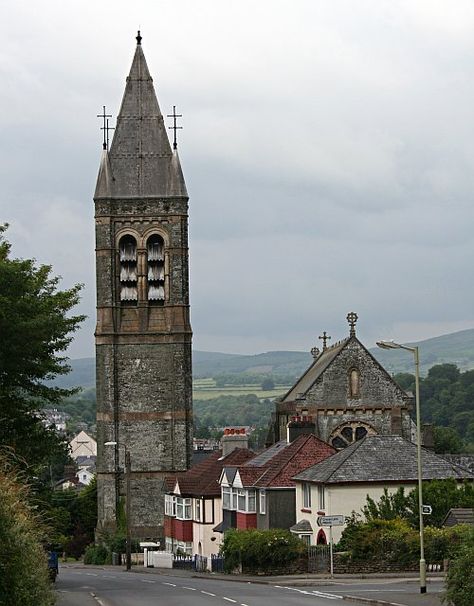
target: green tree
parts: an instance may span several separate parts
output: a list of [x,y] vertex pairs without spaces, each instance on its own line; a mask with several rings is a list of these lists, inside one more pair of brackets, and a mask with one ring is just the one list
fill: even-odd
[[451,427],[443,427],[439,426],[434,428],[434,448],[435,452],[440,454],[451,453],[451,454],[464,452],[464,444],[456,430]]
[[40,411],[45,404],[55,406],[74,391],[51,386],[48,382],[56,376],[68,373],[70,368],[60,353],[65,351],[84,316],[69,313],[79,300],[80,284],[66,290],[58,290],[59,278],[51,275],[52,269],[47,265],[38,265],[32,259],[15,259],[10,257],[10,245],[3,235],[7,226],[0,226],[0,443],[9,447],[18,462],[30,468],[32,474],[50,462],[55,453],[61,450],[61,440],[41,422]]
[[272,390],[275,388],[275,384],[273,378],[271,377],[267,377],[262,381],[261,386],[262,391],[267,391]]

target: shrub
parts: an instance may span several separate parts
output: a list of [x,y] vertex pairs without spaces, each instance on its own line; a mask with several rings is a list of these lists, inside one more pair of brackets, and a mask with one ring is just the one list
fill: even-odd
[[4,606],[49,606],[55,603],[54,597],[49,578],[46,553],[42,546],[46,539],[46,532],[38,516],[28,502],[29,496],[28,488],[19,481],[1,460],[0,463],[0,603]]
[[225,559],[225,572],[231,572],[240,566],[247,572],[264,572],[274,569],[286,568],[290,564],[294,562],[306,552],[306,545],[293,534],[285,530],[230,530],[225,535],[223,545],[221,549]]
[[111,559],[109,552],[105,546],[101,545],[90,545],[85,549],[84,560],[84,564],[97,565],[102,565],[110,563]]
[[474,593],[474,529],[470,528],[464,535],[454,557],[451,561],[447,575],[446,583],[447,589],[444,601],[453,606],[472,606]]

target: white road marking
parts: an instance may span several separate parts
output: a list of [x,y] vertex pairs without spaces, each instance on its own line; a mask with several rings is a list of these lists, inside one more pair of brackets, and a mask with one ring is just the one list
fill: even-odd
[[103,574],[103,578],[114,579],[116,578],[116,576],[104,575]]
[[176,587],[176,584],[165,582],[162,583],[162,584],[174,587]]
[[92,576],[97,577],[98,575],[99,574],[91,573],[86,573],[87,576]]
[[228,602],[236,603],[237,601],[233,599],[227,597],[223,597],[223,600],[230,601]]
[[141,580],[141,582],[145,583],[149,583],[154,584],[157,582],[153,580]]
[[183,588],[188,590],[195,591],[196,591],[196,588],[189,587],[185,586],[183,586]]
[[321,592],[314,590],[311,592],[304,590],[299,589],[292,587],[280,587],[289,590],[298,592],[305,595],[312,595],[323,598],[335,600],[336,599],[343,599],[343,596],[338,595],[329,593]]
[[202,590],[201,589],[201,593],[211,596],[216,597],[216,594],[212,593]]

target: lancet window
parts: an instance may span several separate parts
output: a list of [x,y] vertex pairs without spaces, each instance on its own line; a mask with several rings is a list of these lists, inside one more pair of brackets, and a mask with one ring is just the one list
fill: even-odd
[[151,304],[160,305],[164,305],[165,295],[165,266],[164,241],[162,237],[156,234],[147,239],[147,274],[148,296],[148,300]]
[[138,298],[137,279],[137,244],[135,238],[130,235],[126,235],[121,238],[119,245],[119,254],[120,274],[119,278],[120,284],[120,301],[124,304],[136,304]]
[[360,374],[358,369],[352,368],[349,373],[349,390],[351,398],[356,398],[360,397]]

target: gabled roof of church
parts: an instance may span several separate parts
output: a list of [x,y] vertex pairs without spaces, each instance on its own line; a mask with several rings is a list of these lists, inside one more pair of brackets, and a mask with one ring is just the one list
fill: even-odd
[[[373,435],[367,436],[319,463],[294,476],[295,480],[331,484],[362,482],[416,482],[418,477],[417,458],[417,446],[400,436],[388,435]],[[449,462],[427,449],[422,449],[422,476],[424,480],[455,478],[456,479],[474,479],[474,474],[463,468]]]
[[351,338],[357,338],[355,337],[349,337],[327,348],[317,357],[313,363],[301,377],[297,381],[289,391],[279,400],[283,402],[294,401],[298,397],[305,394],[314,384],[343,349],[347,344]]
[[142,48],[140,35],[136,49],[118,116],[110,152],[104,152],[96,188],[94,199],[112,197],[187,197],[187,192],[177,152],[172,152],[163,118]]

